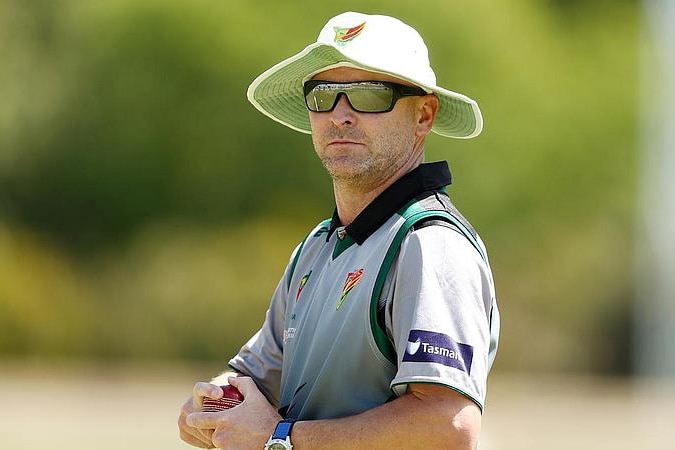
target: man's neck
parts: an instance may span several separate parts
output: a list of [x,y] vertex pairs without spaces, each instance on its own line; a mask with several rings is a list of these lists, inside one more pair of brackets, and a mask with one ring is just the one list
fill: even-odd
[[379,186],[375,189],[367,191],[356,191],[348,188],[342,187],[342,189],[337,182],[334,185],[334,189],[337,211],[341,225],[345,226],[351,224],[358,215],[379,195],[389,186]]
[[391,185],[407,173],[419,166],[422,162],[422,157],[410,164],[402,167],[386,179],[374,184],[365,184],[349,182],[338,180],[333,181],[334,192],[337,210],[341,225],[346,226],[352,223],[357,216],[375,199]]

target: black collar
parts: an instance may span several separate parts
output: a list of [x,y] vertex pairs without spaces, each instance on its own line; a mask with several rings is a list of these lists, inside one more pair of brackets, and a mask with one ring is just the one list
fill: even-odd
[[[350,237],[360,245],[395,213],[413,199],[426,192],[439,190],[451,183],[451,175],[446,161],[427,163],[422,164],[396,181],[371,202],[355,219],[350,225],[346,226],[345,230]],[[327,241],[335,230],[341,225],[336,207],[334,211],[328,235]]]

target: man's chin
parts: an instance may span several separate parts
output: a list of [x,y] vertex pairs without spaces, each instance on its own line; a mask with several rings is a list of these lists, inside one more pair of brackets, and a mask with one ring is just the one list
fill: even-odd
[[331,178],[335,180],[347,181],[359,178],[363,176],[364,168],[358,166],[348,161],[331,161],[329,162],[324,162],[324,166]]
[[323,164],[333,181],[342,185],[350,185],[353,187],[364,187],[372,185],[376,180],[377,171],[374,171],[372,167],[341,165],[327,165]]

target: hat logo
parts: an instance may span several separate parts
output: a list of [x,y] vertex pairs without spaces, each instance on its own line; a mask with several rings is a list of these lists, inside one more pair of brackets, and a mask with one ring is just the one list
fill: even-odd
[[358,36],[362,32],[366,25],[366,22],[364,22],[359,25],[349,28],[334,27],[335,35],[334,40],[336,44],[341,46],[346,44]]

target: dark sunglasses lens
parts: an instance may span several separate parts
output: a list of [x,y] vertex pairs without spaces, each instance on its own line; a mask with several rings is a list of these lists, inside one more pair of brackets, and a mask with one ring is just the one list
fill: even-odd
[[332,83],[315,85],[306,95],[306,103],[309,110],[316,112],[324,112],[332,110],[336,102],[336,97],[342,93],[346,94],[353,109],[360,112],[381,112],[389,110],[392,106],[393,94],[393,89],[386,85],[378,83],[350,83],[346,84]]
[[349,99],[352,106],[356,111],[365,112],[382,112],[388,110],[392,106],[393,90],[388,86],[379,84],[369,83],[360,85],[347,93]]
[[306,98],[306,103],[309,110],[316,112],[322,112],[329,111],[333,108],[338,91],[337,89],[332,89],[327,85],[320,85],[322,84],[316,86],[307,93]]

